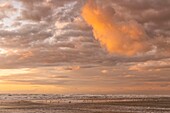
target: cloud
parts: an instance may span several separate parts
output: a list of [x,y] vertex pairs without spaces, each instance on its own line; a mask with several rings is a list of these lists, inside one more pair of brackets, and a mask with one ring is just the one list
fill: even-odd
[[4,2],[0,3],[0,19],[3,19],[8,17],[10,13],[11,13],[16,10],[12,5],[10,2]]
[[66,72],[75,71],[80,69],[80,66],[59,66],[61,67],[56,67],[55,69],[60,72]]
[[[170,57],[169,50],[169,38],[170,34],[168,32],[168,15],[164,21],[163,17],[158,23],[152,19],[146,19],[145,15],[149,15],[153,18],[160,18],[163,12],[168,9],[168,1],[154,1],[148,6],[148,1],[142,1],[142,0],[130,2],[124,0],[123,3],[118,0],[113,1],[109,0],[106,2],[97,0],[93,3],[88,5],[92,9],[101,11],[101,14],[89,16],[92,17],[101,15],[102,19],[98,19],[96,22],[103,22],[102,27],[108,26],[103,21],[107,19],[107,23],[112,26],[119,36],[120,37],[113,37],[115,33],[111,33],[108,38],[97,39],[94,38],[92,28],[86,23],[82,17],[81,12],[84,5],[83,2],[72,0],[66,0],[62,1],[54,0],[28,0],[16,0],[8,2],[18,10],[16,14],[17,18],[11,20],[12,24],[6,27],[4,25],[8,22],[0,22],[1,27],[0,30],[0,58],[3,62],[0,63],[0,68],[31,68],[49,66],[63,66],[68,67],[71,65],[93,68],[97,66],[114,66],[119,63],[144,62],[151,60],[160,60],[168,58]],[[154,46],[154,49],[148,52],[144,52],[149,49],[148,43]],[[110,34],[110,28],[104,29],[104,35],[109,36],[105,31],[108,30]],[[107,41],[103,39],[110,40],[111,45],[106,46]],[[131,56],[140,52],[144,53],[136,56]],[[105,49],[107,47],[112,54],[109,54]],[[132,28],[136,32],[129,32]],[[13,18],[13,16],[8,14],[9,18]],[[117,54],[121,54],[123,56],[115,55]],[[146,13],[154,13],[151,15]],[[96,34],[100,36],[100,32]],[[157,16],[154,16],[156,11]],[[125,57],[127,55],[132,57]],[[135,36],[129,36],[130,34]],[[95,14],[93,11],[90,12]],[[33,17],[27,15],[32,15]],[[142,34],[138,37],[140,33]]]
[[104,74],[108,73],[108,70],[102,70],[101,72]]
[[9,69],[0,69],[0,75],[1,77],[6,76],[10,76],[12,74],[24,74],[29,73],[29,70],[27,68],[24,68],[20,69],[11,69],[13,70]]
[[[20,19],[25,19],[35,21],[53,21],[53,16],[54,16],[59,12],[55,9],[60,8],[60,11],[64,11],[65,9],[64,7],[70,8],[71,9],[66,11],[68,12],[71,11],[72,5],[70,4],[74,3],[73,4],[77,2],[73,0],[65,0],[61,1],[51,0],[28,0],[30,1],[22,0],[17,0],[19,1],[24,5],[25,9],[23,10],[22,11],[22,15]],[[57,17],[63,20],[63,19],[67,19],[69,18],[65,15],[60,15],[60,17]]]
[[114,16],[116,12],[115,11],[112,6],[103,1],[103,3],[99,1],[88,0],[88,1],[85,5],[82,10],[82,15],[86,22],[91,26],[92,26],[93,30],[94,37],[100,42],[102,46],[105,46],[107,50],[111,53],[116,53],[129,56],[134,55],[141,52],[145,52],[148,51],[149,47],[148,43],[146,41],[148,36],[147,35],[141,25],[137,23],[137,22],[133,20],[129,21],[116,21],[116,20]]
[[159,71],[165,69],[169,69],[170,67],[170,59],[168,58],[169,59],[165,59],[157,61],[151,61],[153,60],[144,62],[141,63],[138,63],[132,66],[130,66],[129,70],[143,71],[147,71],[145,70],[150,71],[156,71],[154,70]]
[[[18,86],[25,84],[24,87],[31,84],[34,85],[47,86],[55,86],[49,89],[55,93],[59,90],[64,90],[57,87],[58,86],[64,87],[66,92],[77,92],[81,91],[86,93],[93,92],[107,92],[111,93],[118,92],[122,93],[127,92],[135,92],[146,93],[150,92],[155,94],[155,90],[162,93],[169,93],[169,81],[170,35],[170,19],[168,14],[170,9],[170,0],[95,0],[87,2],[85,0],[0,0],[0,7],[0,69],[2,89],[5,89],[6,84],[10,84],[8,87],[13,90],[12,86],[16,84],[18,89],[24,89],[23,87],[19,88]],[[82,8],[90,12],[88,17],[82,16],[83,12]],[[42,87],[38,91],[44,91],[44,87]],[[108,76],[101,76],[105,73]],[[89,18],[94,20],[87,21]],[[162,86],[166,86],[163,90]],[[96,28],[96,22],[98,26]]]
[[52,15],[51,8],[52,8],[48,1],[44,0],[35,0],[37,1],[33,0],[29,0],[29,1],[24,0],[20,0],[23,4],[25,7],[24,11],[23,9],[22,11],[22,15],[21,19],[27,19],[35,21],[39,21],[43,20],[49,16],[51,13]]
[[[116,11],[116,17],[121,20],[132,20],[132,19],[139,23],[143,28],[147,34],[149,38],[147,39],[149,42],[150,43],[157,48],[156,51],[156,53],[167,55],[168,53],[167,49],[170,49],[167,45],[169,45],[169,39],[170,35],[169,32],[170,26],[169,28],[170,20],[170,16],[168,16],[170,1],[168,0],[160,1],[162,0],[146,0],[148,1],[142,0],[135,0],[137,1],[131,0],[124,0],[120,1],[118,0],[113,1],[111,2],[113,5]],[[161,47],[160,45],[161,43]],[[166,46],[163,46],[164,45]]]

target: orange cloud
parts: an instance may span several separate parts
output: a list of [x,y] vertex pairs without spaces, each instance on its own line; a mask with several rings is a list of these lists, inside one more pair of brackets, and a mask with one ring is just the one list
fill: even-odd
[[149,46],[148,45],[146,42],[146,40],[147,36],[145,32],[142,28],[137,22],[133,21],[120,22],[116,21],[115,16],[114,18],[115,12],[115,11],[112,7],[108,5],[104,5],[101,3],[102,1],[95,2],[95,0],[88,0],[88,1],[85,5],[82,10],[82,15],[85,21],[91,26],[92,26],[93,30],[94,37],[99,41],[102,46],[106,47],[107,50],[111,53],[115,53],[129,56],[134,55],[138,53],[147,51]]
[[21,55],[20,59],[22,60],[33,56],[33,53],[30,51],[26,52],[25,52],[22,54]]

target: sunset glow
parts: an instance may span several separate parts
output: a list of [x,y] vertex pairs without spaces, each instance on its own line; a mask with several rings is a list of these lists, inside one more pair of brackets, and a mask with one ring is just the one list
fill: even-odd
[[71,94],[170,94],[170,21],[169,13],[170,9],[170,0],[0,0],[0,93],[26,93]]

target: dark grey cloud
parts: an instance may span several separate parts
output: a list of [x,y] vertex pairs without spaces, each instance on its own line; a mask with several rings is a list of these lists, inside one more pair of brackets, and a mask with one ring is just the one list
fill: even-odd
[[[44,92],[44,86],[52,86],[52,91],[64,90],[66,92],[76,92],[95,93],[99,92],[114,93],[116,92],[121,93],[150,93],[155,94],[155,92],[160,92],[168,95],[170,86],[169,78],[170,66],[170,16],[169,17],[170,4],[170,0],[96,0],[96,3],[100,5],[118,24],[129,23],[135,23],[146,33],[147,37],[145,37],[147,42],[152,47],[149,51],[132,56],[123,56],[116,54],[111,54],[107,52],[106,48],[100,45],[99,41],[94,38],[92,28],[86,23],[82,17],[82,8],[86,2],[86,0],[8,0],[6,5],[2,5],[7,1],[3,0],[5,2],[0,2],[0,79],[0,83],[23,85],[30,85],[37,86],[37,91],[43,90]],[[39,85],[43,87],[40,89]]]
[[[168,30],[169,32],[170,27],[169,26],[170,22],[169,9],[170,11],[169,5],[170,7],[170,1],[168,0],[160,1],[162,0],[135,0],[137,1],[129,0],[124,0],[122,1],[116,0],[111,2],[114,4],[113,7],[117,8],[117,16],[120,18],[124,18],[124,20],[130,20],[132,19],[136,21],[142,25],[149,37],[148,41],[151,41],[152,45],[157,47],[157,51],[159,51],[159,53],[166,51],[170,49],[167,45],[169,45],[170,36]],[[160,46],[160,44],[164,45],[166,46]],[[163,43],[165,44],[162,44]]]
[[83,64],[87,66],[91,67],[91,65],[104,66],[114,66],[120,63],[139,62],[143,62],[151,60],[159,60],[169,58],[170,43],[169,24],[169,17],[168,13],[169,7],[169,0],[140,0],[134,1],[128,0],[118,1],[120,0],[108,1],[96,1],[104,5],[109,5],[108,10],[107,8],[108,15],[113,15],[113,18],[118,19],[123,22],[132,20],[136,22],[144,29],[148,36],[148,41],[152,46],[152,50],[143,54],[136,55],[131,57],[121,56],[114,54],[109,54],[105,49],[100,46],[99,42],[94,39],[91,27],[87,25],[81,16],[81,9],[86,1],[68,0],[61,1],[55,0],[18,0],[11,7],[17,6],[19,3],[21,6],[17,8],[20,9],[20,13],[15,20],[10,20],[14,23],[9,27],[1,27],[0,32],[0,48],[3,48],[5,52],[0,57],[4,62],[0,64],[0,68],[11,68],[32,67],[36,67],[68,65],[73,64],[79,65]]
[[[146,93],[154,94],[159,91],[163,94],[169,94],[170,82],[168,81],[170,77],[170,44],[169,9],[170,4],[169,0],[98,0],[95,1],[106,10],[107,14],[111,16],[118,24],[135,22],[147,35],[146,40],[152,48],[149,51],[129,57],[108,53],[106,49],[94,38],[92,28],[86,23],[82,17],[82,8],[86,2],[86,0],[11,0],[5,1],[0,3],[0,80],[1,86],[8,84],[17,84],[18,86],[22,85],[38,87],[36,91],[44,90],[46,85],[50,91],[50,86],[54,86],[51,88],[54,94],[59,90],[65,92],[78,93],[82,92],[89,93],[101,93],[101,91],[105,93]],[[2,4],[6,2],[6,6]]]

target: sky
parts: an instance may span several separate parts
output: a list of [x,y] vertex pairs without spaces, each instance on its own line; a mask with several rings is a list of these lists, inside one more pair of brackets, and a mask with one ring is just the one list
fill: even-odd
[[66,94],[170,94],[170,13],[170,0],[0,0],[0,93],[43,93]]

